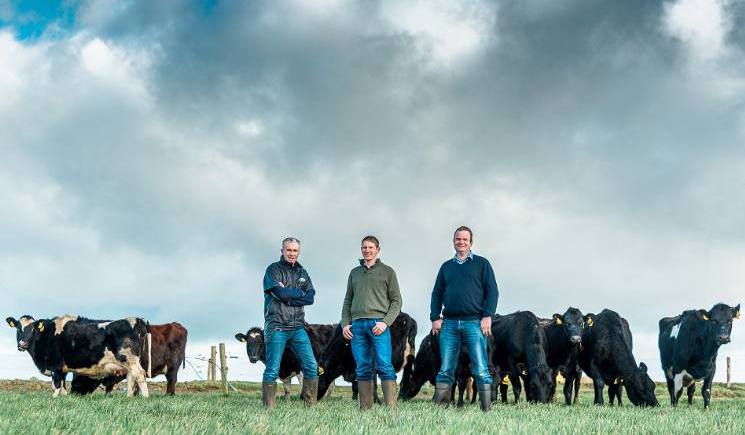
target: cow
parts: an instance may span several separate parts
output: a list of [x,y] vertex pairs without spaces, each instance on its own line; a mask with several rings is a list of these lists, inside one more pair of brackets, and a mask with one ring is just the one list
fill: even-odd
[[[412,376],[412,368],[415,356],[415,342],[417,331],[417,323],[412,317],[402,311],[390,326],[392,353],[391,361],[395,371],[397,372],[403,369],[398,398],[402,399],[406,398]],[[343,337],[342,328],[338,326],[330,343],[318,364],[324,370],[319,379],[318,399],[320,399],[335,379],[341,376],[348,382],[356,381],[356,365],[351,350],[350,342]]]
[[[143,343],[143,347],[140,357],[140,365],[147,370],[149,378],[162,374],[166,376],[167,384],[166,395],[174,395],[178,372],[180,367],[185,364],[185,350],[188,332],[182,325],[176,322],[166,324],[156,325],[150,325],[151,341]],[[110,393],[116,384],[123,380],[123,376],[114,376],[101,379],[94,379],[75,374],[72,381],[71,392],[80,395],[91,393],[97,389],[100,385],[104,385],[106,392]],[[148,365],[151,356],[152,364]]]
[[688,405],[692,405],[695,388],[695,382],[703,379],[702,395],[705,409],[709,409],[712,383],[715,374],[717,353],[720,346],[729,343],[733,319],[740,318],[740,305],[733,307],[720,303],[715,305],[708,311],[703,309],[685,311],[680,315],[659,320],[659,346],[662,368],[666,378],[671,404],[677,406],[683,387],[687,387]]
[[67,394],[64,384],[65,373],[72,373],[96,379],[101,379],[111,376],[126,376],[128,396],[133,396],[135,382],[141,390],[143,397],[149,397],[146,381],[145,371],[140,364],[140,355],[149,325],[145,320],[133,317],[107,322],[100,322],[77,316],[66,315],[53,318],[36,320],[32,316],[24,315],[17,320],[12,317],[6,318],[6,322],[17,331],[17,345],[19,351],[28,351],[34,363],[43,375],[52,376],[53,397]]
[[[570,307],[562,315],[557,313],[550,319],[539,319],[539,322],[544,329],[547,338],[546,359],[548,365],[551,369],[553,381],[550,397],[552,401],[555,395],[556,382],[557,376],[560,372],[564,380],[563,391],[566,405],[577,403],[582,373],[577,361],[578,354],[581,343],[581,338],[585,323],[583,314],[579,309]],[[572,390],[574,390],[574,398],[572,398]]]
[[588,314],[584,317],[586,326],[582,335],[582,348],[579,353],[578,361],[583,371],[593,380],[594,388],[594,403],[601,406],[604,402],[603,395],[604,386],[608,383],[610,401],[615,395],[619,400],[620,405],[621,384],[625,387],[629,399],[635,406],[659,406],[654,393],[655,385],[647,373],[647,367],[642,361],[637,368],[637,364],[632,352],[633,347],[632,336],[627,321],[614,311],[605,308],[600,314]]
[[491,357],[493,367],[500,367],[500,375],[507,374],[512,385],[515,402],[518,403],[521,390],[520,378],[522,377],[525,383],[526,399],[530,402],[548,403],[553,385],[552,371],[547,363],[546,354],[546,335],[536,316],[531,311],[520,311],[507,315],[493,315],[492,330],[493,349]]
[[[258,327],[252,327],[245,334],[239,333],[234,335],[237,340],[246,344],[246,352],[251,363],[254,364],[259,361],[265,362],[265,349],[264,332],[262,328]],[[314,355],[317,361],[319,361],[330,341],[338,324],[327,325],[321,324],[309,324],[305,323],[305,328],[310,340]],[[285,399],[289,399],[291,394],[291,379],[296,376],[302,382],[301,366],[292,349],[288,347],[283,354],[280,362],[279,377],[283,381]],[[321,370],[319,367],[319,375]]]

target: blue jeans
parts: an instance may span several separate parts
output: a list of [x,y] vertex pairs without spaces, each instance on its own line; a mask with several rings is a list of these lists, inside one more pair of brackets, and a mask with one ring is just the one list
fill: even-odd
[[304,328],[297,329],[288,331],[272,331],[265,328],[265,370],[263,376],[263,382],[273,382],[277,380],[281,359],[288,343],[300,363],[303,375],[305,379],[314,379],[318,377],[318,367],[309,338]]
[[473,378],[480,384],[492,384],[492,379],[488,368],[486,338],[480,330],[480,320],[460,320],[444,319],[439,335],[440,352],[442,363],[436,378],[436,383],[453,385],[455,382],[454,373],[457,366],[462,341],[466,348],[471,361]]
[[352,322],[351,329],[353,336],[351,342],[351,349],[356,365],[356,377],[357,381],[370,381],[373,379],[372,366],[372,351],[374,348],[375,356],[375,363],[377,373],[382,380],[396,380],[396,374],[391,362],[392,351],[390,331],[388,327],[382,334],[377,336],[372,333],[372,328],[379,319],[357,319]]

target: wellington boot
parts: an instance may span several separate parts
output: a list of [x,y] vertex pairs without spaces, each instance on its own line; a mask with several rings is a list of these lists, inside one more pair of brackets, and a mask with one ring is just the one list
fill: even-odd
[[267,408],[274,408],[276,404],[276,382],[262,382],[262,397],[263,405]]
[[491,404],[491,384],[480,384],[478,387],[478,391],[480,402],[480,406],[482,411],[486,412],[490,410]]
[[303,381],[301,396],[303,398],[305,405],[309,407],[315,405],[317,401],[318,389],[318,378],[313,379],[309,379],[305,378]]
[[391,408],[395,409],[397,406],[397,386],[395,380],[382,380],[382,387],[384,402],[385,405]]
[[445,384],[437,383],[435,387],[435,391],[434,395],[433,400],[435,404],[444,405],[446,406],[450,404],[450,400],[452,388],[451,384]]
[[358,381],[358,389],[360,404],[360,410],[366,410],[371,409],[373,405],[373,381]]

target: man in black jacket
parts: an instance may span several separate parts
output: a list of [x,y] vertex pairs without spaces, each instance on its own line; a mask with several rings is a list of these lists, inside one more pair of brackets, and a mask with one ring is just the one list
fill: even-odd
[[291,347],[301,364],[303,375],[303,385],[301,395],[308,407],[316,403],[318,384],[318,366],[314,356],[310,340],[304,328],[304,306],[313,304],[315,291],[308,273],[297,261],[300,251],[300,241],[292,236],[283,240],[280,260],[268,266],[263,279],[263,285],[265,297],[264,306],[264,316],[265,320],[264,333],[266,359],[263,377],[262,392],[264,406],[270,408],[275,405],[276,385],[280,363],[286,344]]

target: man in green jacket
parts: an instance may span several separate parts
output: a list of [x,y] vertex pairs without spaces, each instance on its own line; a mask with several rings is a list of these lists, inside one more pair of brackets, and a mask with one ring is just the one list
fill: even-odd
[[401,309],[401,297],[396,275],[393,269],[381,262],[378,256],[380,249],[378,238],[367,235],[362,241],[360,266],[354,268],[350,273],[343,306],[341,323],[344,337],[351,342],[351,348],[356,364],[356,373],[361,409],[371,409],[373,402],[372,350],[374,349],[376,370],[381,379],[385,405],[396,408],[396,374],[391,362],[392,349],[389,327],[396,319]]

